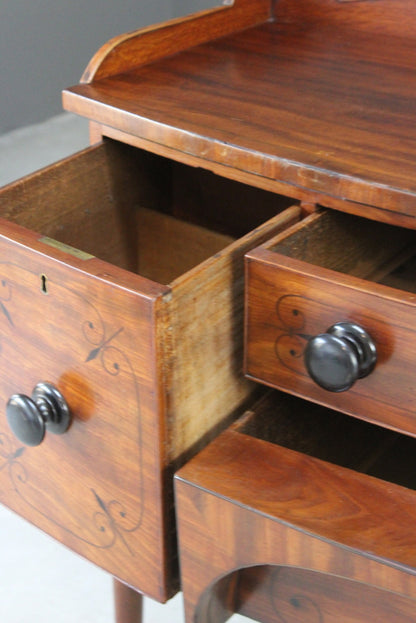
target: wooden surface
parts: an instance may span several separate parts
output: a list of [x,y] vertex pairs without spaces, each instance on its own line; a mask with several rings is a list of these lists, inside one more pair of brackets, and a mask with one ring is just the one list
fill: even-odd
[[14,438],[3,416],[0,426],[1,448],[0,501],[70,548],[114,574],[162,601],[174,590],[175,578],[164,532],[164,483],[160,472],[165,463],[162,420],[154,415],[163,412],[162,396],[154,388],[159,386],[159,369],[155,366],[157,301],[170,290],[125,269],[132,267],[131,239],[127,215],[134,198],[151,205],[160,200],[160,193],[150,188],[152,166],[119,146],[109,144],[89,149],[8,186],[0,192],[2,217],[0,229],[1,287],[1,355],[4,363],[0,377],[0,398],[4,414],[6,401],[14,393],[30,394],[35,384],[42,379],[55,384],[65,397],[72,413],[72,425],[64,436],[47,435],[41,447],[25,448]]
[[288,567],[262,566],[243,570],[238,573],[235,580],[238,585],[238,594],[234,595],[236,611],[249,618],[264,623],[338,623],[367,623],[372,620],[382,623],[411,623],[414,619],[415,600],[404,598],[396,594],[335,576],[322,574],[307,570]]
[[[272,393],[250,409],[238,424],[229,429],[179,471],[175,479],[182,576],[187,622],[220,623],[235,611],[265,622],[301,622],[337,621],[342,611],[343,621],[363,623],[369,620],[412,622],[414,618],[416,578],[416,543],[412,526],[415,492],[396,483],[386,464],[395,465],[388,457],[404,455],[401,437],[386,430],[380,438],[380,429],[315,407],[306,402],[277,393]],[[336,464],[336,450],[330,458],[332,463],[315,456],[328,451],[328,434],[337,445],[344,443],[348,468]],[[353,451],[362,431],[367,438],[367,463],[362,463],[363,453]],[[408,472],[412,472],[412,450],[407,448]],[[255,419],[262,411],[264,416],[258,427]],[[323,428],[325,417],[330,425],[329,432]],[[373,476],[356,471],[357,466]],[[332,415],[339,419],[331,426]]]
[[[344,28],[352,28],[357,31],[381,35],[387,37],[409,39],[414,39],[416,32],[414,17],[415,13],[414,3],[410,0],[359,0],[301,0],[292,3],[292,0],[280,0],[274,4],[274,18],[278,21],[295,24],[301,33],[305,28],[324,29],[329,26],[339,29],[341,36],[345,33]],[[394,39],[390,42],[394,45]]]
[[165,382],[169,390],[169,399],[167,407],[168,439],[167,451],[173,466],[177,467],[204,443],[218,433],[218,427],[223,425],[235,410],[256,391],[256,385],[248,382],[242,375],[243,347],[244,287],[244,253],[266,239],[299,219],[300,209],[296,206],[284,211],[233,243],[187,274],[172,283],[172,297],[167,306],[168,324],[172,329],[169,334],[171,340],[165,346]]
[[[225,165],[234,171],[285,184],[289,195],[298,198],[307,191],[316,202],[389,221],[400,221],[414,228],[416,212],[414,108],[415,85],[413,71],[416,55],[415,39],[410,37],[415,8],[411,1],[341,2],[325,1],[325,19],[316,19],[322,5],[309,0],[304,11],[291,9],[292,3],[282,3],[276,20],[192,48],[136,69],[64,91],[64,106],[95,121],[147,141],[176,151],[176,158],[202,157],[208,166]],[[387,44],[385,30],[373,26],[373,12],[391,35],[389,23],[407,22],[403,36],[391,36]]]
[[13,438],[4,419],[0,429],[3,467],[0,471],[0,500],[60,541],[142,592],[164,602],[178,587],[172,484],[172,472],[230,421],[236,408],[258,389],[242,375],[243,327],[243,254],[299,219],[301,210],[297,205],[285,211],[288,200],[112,141],[106,141],[12,184],[0,191],[0,256],[1,260],[0,323],[1,352],[5,363],[0,379],[0,399],[4,407],[12,393],[30,394],[37,381],[49,381],[61,390],[73,413],[73,424],[63,437],[48,436],[39,448],[25,449]]
[[[9,187],[1,195],[0,281],[1,353],[5,361],[0,379],[0,398],[4,403],[13,391],[29,392],[39,379],[54,382],[67,398],[75,420],[63,438],[48,437],[39,449],[24,449],[0,427],[0,499],[65,544],[150,596],[164,601],[177,587],[171,473],[220,431],[257,389],[241,375],[243,287],[242,255],[300,218],[299,205],[279,215],[293,200],[325,206],[416,229],[415,37],[414,0],[279,0],[236,0],[233,4],[118,37],[99,50],[86,69],[80,85],[64,91],[64,107],[92,120],[92,141],[108,135],[137,149],[109,142]],[[230,428],[176,478],[183,575],[188,622],[222,623],[234,610],[269,621],[335,621],[340,608],[351,623],[373,620],[409,622],[414,620],[415,588],[414,492],[408,482],[386,484],[379,472],[367,477],[353,464],[329,463],[351,453],[326,437],[341,430],[338,418],[308,437],[299,409],[309,410],[316,431],[316,406],[293,406],[293,396],[284,398],[291,404],[277,427],[270,412],[264,430]],[[248,329],[249,369],[252,376],[279,387],[286,373],[285,389],[349,413],[416,435],[413,403],[414,293],[362,281],[363,272],[391,261],[372,229],[364,237],[373,244],[345,246],[339,235],[336,255],[347,275],[333,280],[339,264],[308,264],[264,248],[248,259],[250,313],[262,330]],[[288,351],[298,355],[298,340],[347,317],[368,327],[377,343],[380,358],[374,373],[350,392],[328,399],[297,369],[276,373],[276,328],[289,338]],[[118,618],[136,616],[140,599],[121,584],[116,584]],[[388,455],[382,442],[381,462],[411,474],[414,448],[403,445],[398,455]],[[283,296],[308,299],[304,307],[278,307]],[[367,437],[360,428],[358,453],[367,463]],[[309,445],[336,451],[336,458],[309,453]],[[302,447],[284,447],[282,431],[292,440],[300,435]],[[317,231],[313,247],[330,256]]]
[[[62,437],[47,434],[43,444],[34,448],[24,447],[12,434],[3,416],[0,426],[1,456],[0,501],[76,552],[161,601],[171,590],[171,578],[165,583],[166,545],[163,535],[163,488],[161,469],[164,459],[160,418],[154,416],[162,410],[160,394],[154,393],[159,381],[155,362],[156,345],[155,341],[156,291],[152,297],[136,289],[133,274],[129,288],[106,280],[105,262],[100,262],[101,276],[89,274],[88,260],[79,260],[40,242],[37,236],[20,228],[10,228],[3,221],[0,241],[1,299],[1,355],[3,363],[0,379],[0,397],[3,414],[8,398],[15,393],[29,394],[38,381],[48,381],[55,385],[65,397],[72,414],[72,425]],[[46,277],[46,294],[42,289],[42,274]]]
[[[414,232],[402,230],[345,215],[327,212],[312,216],[248,256],[246,268],[246,371],[249,377],[348,413],[412,435],[416,435],[416,421],[412,392],[415,340],[414,272],[411,263],[408,272],[399,269],[396,283],[394,269],[415,252]],[[302,356],[309,338],[325,332],[331,325],[343,321],[354,321],[367,330],[375,342],[377,350],[376,368],[368,377],[358,380],[347,392],[335,393],[322,389],[309,378]],[[398,288],[386,287],[382,281]]]
[[187,19],[183,17],[115,37],[96,52],[85,71],[81,81],[86,83],[123,72],[127,71],[135,67],[149,63],[182,50],[251,26],[266,21],[271,15],[271,0],[234,0],[232,4],[217,7],[191,15]]
[[142,623],[142,619],[143,599],[141,595],[126,585],[114,579],[113,585],[115,609],[115,623]]

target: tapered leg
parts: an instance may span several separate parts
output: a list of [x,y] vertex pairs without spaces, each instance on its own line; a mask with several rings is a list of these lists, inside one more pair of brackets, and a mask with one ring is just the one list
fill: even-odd
[[113,584],[114,588],[115,618],[116,623],[142,623],[142,595],[114,578]]

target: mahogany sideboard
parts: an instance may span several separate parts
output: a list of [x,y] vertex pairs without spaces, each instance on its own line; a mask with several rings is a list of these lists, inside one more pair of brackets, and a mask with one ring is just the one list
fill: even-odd
[[[120,623],[134,620],[141,603],[134,590],[164,602],[180,588],[172,474],[196,455],[177,477],[179,548],[188,621],[218,620],[199,608],[209,591],[187,562],[189,555],[207,555],[203,532],[189,542],[183,486],[225,496],[197,480],[198,465],[214,452],[216,462],[227,464],[228,447],[218,435],[259,398],[271,386],[273,407],[260,410],[272,424],[289,393],[294,437],[311,435],[297,421],[313,402],[330,412],[413,441],[416,432],[413,403],[414,283],[412,263],[416,228],[415,25],[416,9],[412,0],[235,0],[213,9],[119,36],[102,47],[91,60],[79,84],[63,92],[63,108],[90,119],[91,148],[4,188],[0,194],[0,333],[1,354],[6,363],[0,376],[2,402],[0,500],[61,542],[114,575]],[[243,432],[247,445],[283,460],[280,476],[290,485],[292,459],[284,448],[284,434],[266,436],[267,449]],[[307,581],[313,567],[290,555],[279,566],[294,566],[291,586]],[[385,587],[352,572],[344,581],[371,587],[373,601]],[[413,505],[412,485],[398,486],[390,503]],[[414,574],[414,545],[403,541],[407,554],[393,562]],[[230,504],[239,506],[240,468],[230,472]],[[329,538],[343,548],[354,547],[329,528],[325,537],[315,524],[310,528],[317,539]],[[389,557],[371,546],[370,537],[358,544],[364,557]],[[259,462],[250,476],[269,487],[266,462]],[[232,512],[221,530],[226,540],[239,533]],[[353,489],[355,464],[338,477]],[[270,511],[282,523],[289,521],[283,503]],[[398,512],[392,539],[406,539]],[[304,471],[305,483],[314,486],[314,464]],[[388,491],[390,485],[376,472],[377,490]],[[262,517],[266,511],[252,497],[253,512]],[[230,441],[243,433],[232,428],[223,433]],[[295,461],[306,461],[306,449],[301,445]],[[261,585],[261,572],[245,583]],[[343,575],[328,563],[328,576]],[[365,620],[357,608],[350,620]],[[352,437],[361,439],[361,428],[353,429]],[[234,570],[218,567],[220,576]],[[344,530],[354,533],[354,520]],[[329,426],[316,415],[318,426]]]

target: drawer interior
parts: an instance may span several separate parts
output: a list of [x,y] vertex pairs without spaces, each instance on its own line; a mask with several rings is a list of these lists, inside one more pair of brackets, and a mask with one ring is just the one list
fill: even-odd
[[204,170],[187,166],[111,140],[107,139],[103,143],[7,187],[0,193],[0,210],[3,218],[38,232],[42,235],[159,282],[168,283],[259,225],[294,201],[223,178]]
[[415,268],[416,264],[416,231],[369,220],[364,218],[333,211],[322,211],[307,218],[300,224],[271,240],[267,246],[270,250],[318,266],[411,292],[416,292]]
[[412,489],[416,489],[416,439],[348,416],[344,414],[274,390],[269,392],[253,406],[237,424],[239,432],[328,462],[343,467]]
[[[293,200],[232,181],[205,170],[188,166],[107,138],[101,143],[6,187],[0,193],[0,213],[3,219],[28,229],[47,244],[72,247],[141,277],[131,281],[139,299],[146,286],[142,277],[169,287],[167,296],[158,296],[152,321],[157,369],[166,399],[162,408],[167,425],[167,461],[172,464],[196,449],[251,395],[255,388],[242,375],[244,287],[244,254],[299,219],[300,213],[298,206],[284,210]],[[3,223],[7,237],[7,223]]]

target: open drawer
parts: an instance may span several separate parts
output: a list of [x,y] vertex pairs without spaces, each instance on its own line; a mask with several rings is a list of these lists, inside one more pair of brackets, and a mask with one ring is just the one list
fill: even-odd
[[[2,360],[0,375],[0,500],[66,545],[95,562],[125,582],[161,601],[168,597],[176,586],[171,470],[204,443],[208,433],[227,420],[235,408],[253,392],[253,385],[244,379],[239,361],[243,351],[243,253],[298,218],[298,207],[280,214],[289,202],[279,196],[248,188],[205,172],[108,140],[3,189],[0,194],[0,349]],[[5,417],[10,396],[14,395],[11,420],[32,426],[31,391],[40,382],[51,384],[63,394],[72,418],[65,434],[52,435],[48,427],[40,447],[29,446],[13,436]]]
[[396,621],[411,623],[414,619],[416,587],[416,540],[412,522],[416,518],[415,439],[271,389],[239,419],[177,473],[175,480],[183,590],[188,621],[226,621],[231,610],[263,622],[298,621],[336,623],[341,619],[353,623],[365,623],[372,619],[385,623]]
[[416,385],[414,376],[416,344],[416,235],[413,231],[331,211],[322,211],[312,215],[248,254],[246,260],[246,336],[245,369],[248,377],[353,415],[416,436]]

